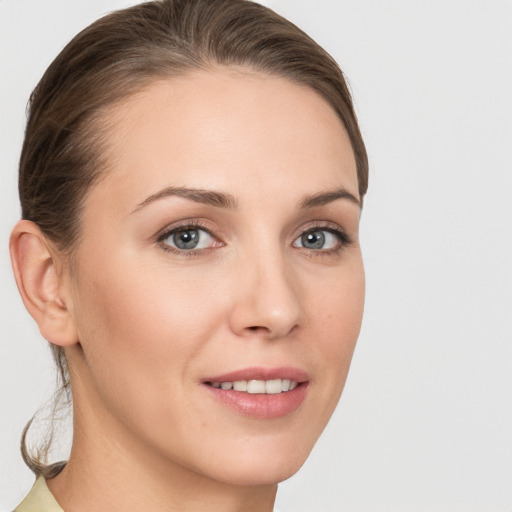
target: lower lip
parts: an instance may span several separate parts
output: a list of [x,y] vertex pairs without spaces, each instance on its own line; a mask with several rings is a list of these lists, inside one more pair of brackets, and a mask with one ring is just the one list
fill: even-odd
[[292,413],[299,407],[306,398],[307,388],[307,381],[299,385],[293,390],[276,394],[253,394],[231,390],[224,390],[210,386],[205,384],[204,386],[215,398],[236,411],[241,414],[249,417],[261,419],[273,419],[282,417]]

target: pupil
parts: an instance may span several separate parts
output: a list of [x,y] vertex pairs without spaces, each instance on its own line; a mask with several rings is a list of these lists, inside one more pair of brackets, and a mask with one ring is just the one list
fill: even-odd
[[321,231],[310,232],[302,235],[302,241],[303,247],[315,249],[320,249],[324,246],[325,242],[325,234]]
[[176,246],[180,249],[191,249],[195,248],[198,244],[199,240],[199,235],[198,230],[184,230],[176,232],[173,236],[173,241]]

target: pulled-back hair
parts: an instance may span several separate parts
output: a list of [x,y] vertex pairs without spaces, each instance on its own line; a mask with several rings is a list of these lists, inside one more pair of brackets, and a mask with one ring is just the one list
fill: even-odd
[[[88,190],[97,180],[105,167],[103,147],[107,132],[100,121],[109,108],[158,79],[183,75],[189,71],[217,66],[242,66],[265,74],[278,76],[312,88],[332,107],[342,122],[349,136],[356,160],[359,192],[362,201],[368,186],[368,161],[349,91],[341,69],[325,51],[299,28],[267,8],[247,0],[155,0],[107,15],[80,32],[62,51],[52,63],[31,95],[27,125],[19,168],[19,189],[23,218],[35,222],[58,251],[71,255],[80,238],[81,209]],[[26,435],[32,421],[25,428],[22,438],[22,454],[26,463],[36,474],[51,478],[60,470],[60,465],[45,465],[52,434],[34,457],[29,454],[26,445]],[[70,383],[63,348],[51,345],[60,381],[55,401],[65,395],[70,399]]]

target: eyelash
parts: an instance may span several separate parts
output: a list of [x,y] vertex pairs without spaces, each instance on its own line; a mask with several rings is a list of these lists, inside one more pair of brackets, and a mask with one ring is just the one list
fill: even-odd
[[[317,231],[325,231],[330,233],[336,237],[338,241],[337,247],[330,249],[320,249],[316,250],[303,247],[295,247],[306,252],[310,255],[316,257],[327,256],[339,253],[354,243],[352,239],[343,229],[336,225],[328,223],[318,223],[320,224],[309,225],[301,230],[299,234],[294,238],[294,242],[299,239],[305,234]],[[189,257],[199,256],[211,248],[184,250],[173,247],[163,241],[176,232],[190,230],[202,230],[209,234],[213,239],[218,240],[209,227],[197,220],[192,220],[185,223],[166,228],[157,235],[157,242],[162,249],[166,252],[172,253]]]

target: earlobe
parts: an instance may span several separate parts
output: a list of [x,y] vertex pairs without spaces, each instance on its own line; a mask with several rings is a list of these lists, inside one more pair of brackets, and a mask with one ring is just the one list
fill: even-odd
[[25,306],[38,325],[41,333],[50,343],[61,346],[69,346],[77,343],[77,334],[72,315],[65,297],[65,287],[50,248],[47,240],[37,225],[31,221],[21,220],[16,225],[11,233],[10,244],[10,252],[13,269],[17,285]]

